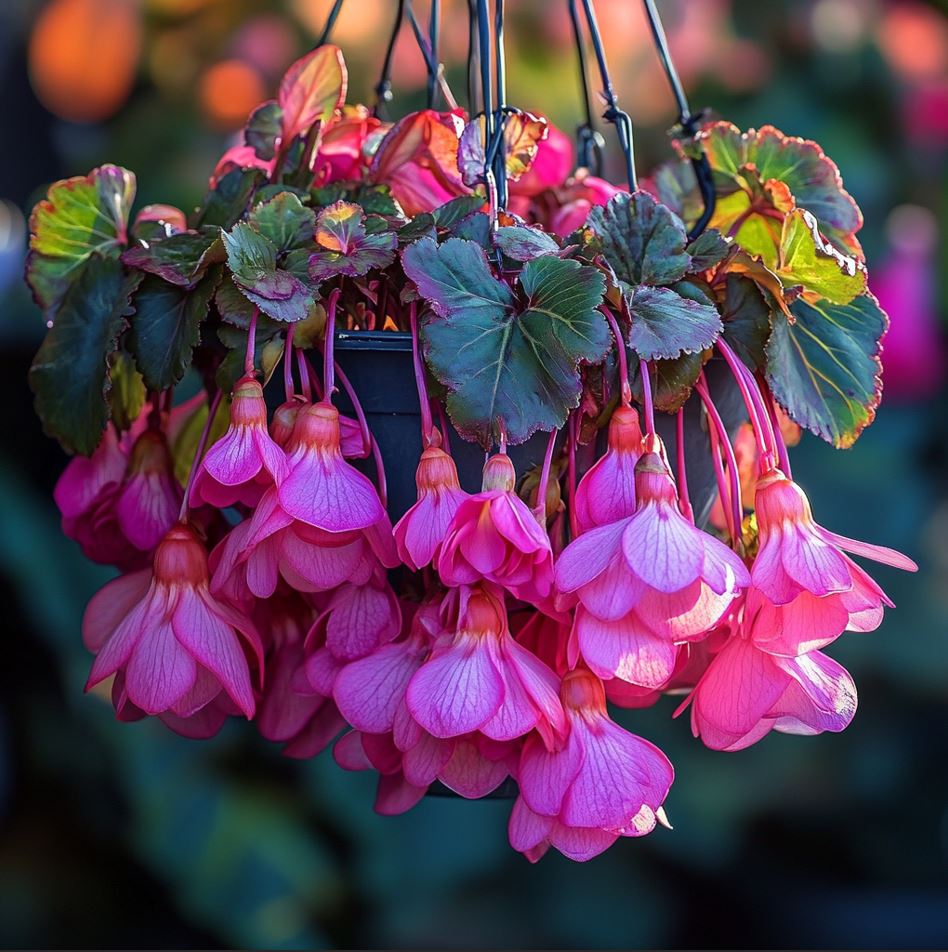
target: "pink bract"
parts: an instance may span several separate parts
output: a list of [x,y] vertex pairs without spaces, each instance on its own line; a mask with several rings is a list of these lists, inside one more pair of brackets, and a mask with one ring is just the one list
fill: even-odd
[[535,863],[550,845],[574,860],[586,861],[609,847],[620,836],[639,836],[650,832],[664,815],[660,812],[674,777],[672,765],[657,747],[617,726],[608,716],[602,682],[586,669],[578,668],[565,676],[559,689],[569,729],[565,745],[552,751],[534,735],[525,741],[517,773],[520,795],[511,817],[509,829],[511,845]]
[[171,457],[166,437],[161,431],[148,429],[139,436],[132,449],[125,478],[115,502],[115,513],[121,531],[135,547],[149,553],[171,528],[177,519],[183,492],[174,475]]
[[123,672],[125,693],[133,705],[150,715],[169,711],[181,718],[189,717],[213,701],[223,690],[249,719],[255,713],[255,703],[248,657],[262,670],[262,644],[252,624],[244,615],[213,597],[208,588],[207,557],[203,546],[191,528],[179,523],[168,532],[155,553],[153,573],[146,592],[133,604],[132,597],[139,594],[146,576],[140,575],[111,581],[89,604],[83,626],[87,643],[98,650],[87,684],[87,690],[119,671]]

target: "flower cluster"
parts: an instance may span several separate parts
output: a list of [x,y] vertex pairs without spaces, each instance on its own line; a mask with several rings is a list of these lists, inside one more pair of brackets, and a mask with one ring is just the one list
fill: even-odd
[[[663,824],[674,772],[667,756],[611,716],[684,693],[694,735],[713,750],[741,750],[773,730],[804,735],[844,729],[856,711],[852,678],[822,651],[844,633],[875,630],[890,599],[851,555],[913,571],[904,555],[837,535],[815,523],[804,491],[793,481],[782,421],[797,421],[840,446],[852,443],[878,404],[878,342],[886,321],[868,292],[856,232],[861,220],[834,167],[813,143],[717,123],[678,145],[683,157],[631,192],[575,168],[570,141],[541,117],[509,109],[498,131],[460,109],[423,109],[390,124],[345,101],[346,69],[338,49],[327,44],[290,67],[275,100],[261,105],[214,170],[206,203],[191,216],[166,206],[148,207],[127,227],[135,180],[115,166],[54,186],[35,214],[28,279],[52,326],[31,376],[46,427],[77,454],[55,488],[64,530],[90,558],[121,570],[88,604],[82,638],[94,657],[87,688],[108,691],[120,720],[157,718],[184,737],[210,738],[231,718],[244,717],[289,757],[311,757],[330,746],[339,767],[378,773],[377,811],[403,813],[437,784],[467,799],[515,788],[509,843],[533,862],[550,848],[579,861]],[[414,501],[388,497],[385,454],[355,391],[335,356],[337,331],[403,333],[402,387],[417,395],[420,427]],[[703,231],[684,175],[696,153],[711,164],[725,197]],[[816,395],[794,383],[825,357],[827,333],[849,362],[844,392],[827,363],[811,374]],[[455,463],[450,439],[479,441],[487,456],[479,474]],[[190,369],[202,392],[183,403],[173,393]],[[499,153],[507,180],[507,209],[495,207]],[[659,433],[662,412],[674,431],[675,466]],[[738,395],[744,412],[722,414],[724,388]],[[79,360],[70,343],[87,334]]]

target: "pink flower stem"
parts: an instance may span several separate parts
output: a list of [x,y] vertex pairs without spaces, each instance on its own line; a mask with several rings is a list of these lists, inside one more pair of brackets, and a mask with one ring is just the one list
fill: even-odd
[[720,440],[716,430],[712,424],[709,429],[709,433],[711,448],[711,456],[725,520],[726,529],[733,545],[736,541],[737,535],[734,523],[734,515],[731,489],[723,466]]
[[764,407],[757,382],[723,338],[719,338],[717,342],[718,348],[728,365],[742,395],[754,432],[755,438],[759,448],[759,464],[762,472],[766,472],[773,467],[775,452],[775,440],[769,417]]
[[442,447],[444,451],[450,455],[451,450],[450,446],[449,427],[444,408],[439,401],[435,401],[439,417],[440,427],[442,438]]
[[313,389],[311,376],[309,372],[309,367],[302,349],[296,348],[295,350],[302,391],[307,402],[312,402]]
[[372,446],[374,443],[374,438],[371,433],[365,413],[354,387],[349,379],[337,362],[335,364],[335,372],[342,384],[352,404],[361,429],[364,446]]
[[294,392],[294,387],[292,371],[292,357],[293,347],[294,325],[290,324],[287,331],[284,347],[284,377],[285,397],[287,401],[293,400]]
[[244,370],[246,376],[253,377],[255,373],[255,357],[256,331],[259,312],[259,308],[254,307],[248,329],[247,345],[246,349]]
[[730,483],[730,492],[731,516],[728,523],[735,528],[731,533],[733,540],[737,542],[743,515],[743,510],[739,472],[734,451],[722,419],[711,397],[703,370],[696,385],[696,389],[704,404],[706,412],[713,427],[711,436],[713,452],[718,463],[720,462],[719,453],[714,443],[718,444],[726,456]]
[[330,402],[335,391],[334,370],[334,342],[337,304],[342,290],[336,287],[331,293],[328,300],[324,347],[323,399]]
[[640,360],[640,374],[642,382],[644,411],[646,429],[646,433],[651,436],[655,431],[655,424],[653,398],[650,376],[650,367],[648,361]]
[[568,422],[568,467],[567,490],[567,500],[570,534],[571,538],[577,538],[579,534],[578,529],[578,522],[574,504],[577,486],[576,452],[577,444],[577,414],[571,413]]
[[542,527],[546,525],[546,497],[555,445],[559,430],[554,429],[550,434],[544,457],[537,488],[537,501],[534,510],[534,515]]
[[199,466],[204,454],[212,427],[224,392],[218,388],[210,402],[207,418],[198,441],[193,461],[189,473],[179,513],[179,522],[186,522],[189,505],[189,500],[193,483]]
[[676,447],[679,500],[681,511],[690,521],[694,522],[694,514],[690,499],[687,478],[685,452],[684,427],[684,407],[678,410],[676,425]]
[[387,480],[386,473],[379,445],[373,435],[370,432],[369,437],[373,458],[376,470],[376,479],[379,498],[382,504],[383,508],[387,508]]
[[624,338],[614,315],[606,305],[601,305],[600,310],[608,321],[616,341],[618,358],[621,400],[623,406],[628,407],[631,403],[631,387],[629,381],[628,365]]
[[758,380],[759,384],[763,394],[771,424],[771,428],[774,436],[780,469],[788,478],[792,480],[792,473],[788,450],[781,430],[775,402],[772,393],[764,380]]
[[410,328],[412,336],[412,346],[413,364],[415,379],[420,405],[423,449],[429,447],[433,441],[432,435],[433,425],[430,403],[425,378],[425,372],[420,352],[419,344],[416,302],[412,301],[409,310]]

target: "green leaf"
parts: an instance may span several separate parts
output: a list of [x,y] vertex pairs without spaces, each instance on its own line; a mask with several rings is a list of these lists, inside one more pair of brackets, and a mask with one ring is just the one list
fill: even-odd
[[266,175],[258,169],[245,169],[235,168],[227,172],[206,195],[204,203],[197,214],[195,224],[199,226],[229,229],[243,216],[249,206],[257,188],[265,184],[267,180]]
[[729,274],[726,279],[725,296],[723,307],[724,337],[745,364],[754,369],[764,370],[766,362],[765,349],[771,333],[771,309],[760,289],[754,281],[736,274]]
[[587,220],[587,225],[600,240],[604,258],[626,289],[642,284],[659,285],[671,283],[685,276],[691,260],[685,249],[687,237],[683,223],[672,211],[645,192],[638,191],[634,193],[621,193],[613,197],[606,205],[593,208]]
[[822,297],[835,304],[846,304],[866,289],[866,268],[853,257],[844,255],[820,236],[816,218],[805,209],[797,209],[785,217],[780,246],[780,257],[776,272],[785,287],[789,288],[799,285],[812,296]]
[[220,276],[215,274],[207,277],[193,289],[184,289],[149,274],[143,281],[134,298],[135,314],[129,336],[129,345],[147,387],[151,389],[161,390],[179,383],[190,366],[192,353],[200,338],[200,326],[207,315],[210,301]]
[[791,324],[782,314],[775,315],[772,335],[767,346],[767,381],[775,397],[793,420],[837,447],[850,447],[861,432],[872,420],[881,397],[880,341],[888,325],[888,319],[872,295],[866,292],[843,306],[824,301],[813,305],[799,298],[789,307],[795,319]]
[[314,291],[295,275],[277,265],[277,251],[272,242],[257,232],[249,223],[238,223],[231,231],[222,233],[227,255],[227,259],[235,283],[244,295],[264,313],[278,321],[290,323],[306,319],[315,302]]
[[451,238],[439,246],[432,239],[423,239],[402,252],[403,268],[436,313],[423,321],[422,338],[428,363],[438,380],[449,389],[447,408],[459,433],[488,447],[504,434],[512,445],[522,442],[538,429],[550,430],[563,425],[570,410],[578,405],[581,389],[578,363],[600,361],[612,343],[608,326],[598,309],[606,286],[601,272],[573,261],[551,257],[537,258],[525,265],[519,280],[525,303],[519,311],[509,287],[492,276],[483,249],[471,242]]
[[[668,360],[658,360],[654,362],[651,377],[652,392],[655,409],[669,414],[676,412],[685,404],[689,397],[707,358],[706,351],[693,354],[684,354],[677,358]],[[633,394],[641,404],[644,399],[640,366],[633,360],[630,377]]]
[[245,144],[253,148],[259,158],[268,161],[274,158],[276,151],[276,140],[280,136],[283,114],[283,110],[276,101],[270,100],[259,105],[251,114],[244,129],[244,138]]
[[119,349],[114,353],[110,368],[112,387],[108,397],[111,419],[120,433],[128,430],[140,415],[146,398],[146,391],[141,374],[137,370],[130,354],[123,349]]
[[109,417],[108,397],[112,385],[108,367],[131,310],[130,298],[142,277],[140,271],[126,275],[118,258],[95,254],[90,256],[61,301],[55,322],[41,345],[30,370],[30,384],[35,396],[36,409],[47,434],[56,438],[67,451],[89,455],[96,449]]
[[639,357],[646,360],[675,358],[684,353],[697,353],[713,345],[723,329],[719,313],[714,306],[686,298],[667,288],[640,286],[626,299],[631,325],[628,339],[630,345]]
[[316,223],[316,213],[311,209],[304,206],[297,195],[290,191],[282,191],[269,200],[257,205],[250,214],[249,221],[258,233],[270,241],[278,254],[302,247],[312,242]]
[[434,209],[431,214],[438,228],[449,229],[470,215],[481,210],[486,202],[483,195],[474,194],[459,196]]
[[707,229],[685,248],[691,259],[689,271],[694,273],[709,270],[722,261],[727,255],[731,247],[730,243],[716,229]]
[[[341,201],[321,210],[318,217],[315,237],[318,250],[309,257],[309,277],[316,283],[340,274],[355,277],[363,275],[373,268],[384,268],[393,262],[398,240],[397,235],[391,231],[368,232],[366,227],[364,213],[359,205]],[[387,227],[381,219],[376,219],[382,226]]]
[[55,308],[92,254],[116,255],[127,242],[127,223],[136,188],[135,176],[124,168],[105,164],[85,176],[59,181],[49,188],[46,199],[36,205],[30,219],[30,252],[27,260],[26,277],[39,306],[47,312]]
[[[231,393],[236,383],[244,374],[247,343],[247,331],[230,326],[222,326],[218,328],[217,335],[222,344],[227,348],[227,352],[216,373],[215,380],[219,388],[226,393]],[[258,331],[255,338],[254,366],[263,373],[265,384],[269,379],[275,368],[276,362],[282,356],[285,342],[281,328],[275,324],[276,330],[270,327],[261,329],[258,323]]]
[[224,261],[224,251],[222,243],[216,235],[187,232],[173,235],[166,238],[142,243],[130,248],[122,254],[122,261],[127,265],[160,277],[173,284],[190,288],[201,279],[211,265]]
[[494,236],[495,246],[500,249],[503,254],[514,260],[524,262],[548,254],[556,254],[560,251],[560,247],[556,240],[549,234],[537,228],[524,226],[503,226],[498,228]]

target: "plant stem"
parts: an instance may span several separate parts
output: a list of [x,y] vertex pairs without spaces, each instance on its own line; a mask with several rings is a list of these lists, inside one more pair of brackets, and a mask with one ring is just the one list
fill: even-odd
[[684,407],[678,410],[676,425],[676,446],[678,486],[680,507],[683,514],[694,523],[694,514],[690,499],[687,478],[684,439]]
[[775,440],[769,417],[764,407],[757,382],[723,338],[719,338],[716,345],[727,363],[740,390],[752,425],[759,450],[759,463],[762,473],[774,467]]
[[312,402],[313,391],[312,386],[312,381],[309,372],[309,368],[303,351],[299,348],[295,348],[296,358],[300,379],[302,392],[307,402]]
[[245,376],[253,377],[255,373],[255,343],[257,323],[259,312],[258,308],[254,306],[248,329],[247,345],[246,349],[244,366]]
[[374,439],[371,433],[364,410],[359,399],[355,389],[341,367],[336,362],[335,370],[351,402],[362,432],[364,446],[368,447],[372,446]]
[[743,507],[741,495],[740,478],[734,451],[722,419],[711,397],[703,370],[695,387],[704,404],[705,410],[712,425],[709,429],[711,434],[712,450],[719,465],[720,461],[718,446],[722,449],[726,455],[730,481],[730,507],[728,507],[722,495],[722,505],[724,505],[726,517],[730,509],[728,521],[732,537],[735,542],[739,541],[739,534],[743,516]]
[[188,477],[179,513],[179,522],[186,522],[189,506],[189,499],[196,473],[205,451],[210,432],[212,428],[223,394],[219,388],[210,401],[207,418],[201,433]]
[[433,425],[430,403],[425,378],[425,372],[420,353],[418,334],[417,313],[417,302],[411,301],[409,310],[410,328],[412,336],[412,349],[414,374],[420,407],[423,449],[431,445]]
[[387,509],[387,479],[384,464],[379,446],[373,435],[369,433],[370,446],[376,470],[376,478],[378,495],[383,507]]
[[792,479],[792,473],[788,450],[781,429],[774,399],[765,381],[759,380],[759,384],[762,390],[775,441],[780,469],[788,479]]
[[631,406],[631,387],[629,381],[628,365],[624,339],[621,330],[615,317],[606,305],[601,305],[600,310],[606,317],[616,341],[619,371],[621,400],[624,407]]
[[341,293],[341,289],[337,288],[331,292],[328,300],[323,355],[324,359],[323,380],[323,399],[329,403],[332,399],[332,395],[335,391],[334,370],[334,342],[337,304]]
[[284,379],[285,397],[287,401],[293,400],[294,392],[294,387],[292,371],[292,359],[294,328],[294,324],[289,324],[287,332],[284,347]]
[[646,432],[649,436],[655,433],[655,426],[653,398],[650,376],[650,367],[648,361],[640,360],[640,376],[642,381],[644,413],[645,418]]
[[579,536],[577,518],[575,510],[575,500],[577,485],[576,456],[577,434],[578,426],[576,412],[570,414],[568,424],[567,444],[568,450],[567,502],[569,521],[570,535],[573,540]]
[[533,511],[538,523],[543,527],[546,523],[546,498],[550,475],[553,454],[559,430],[554,429],[550,434],[545,453],[537,489],[537,501]]

